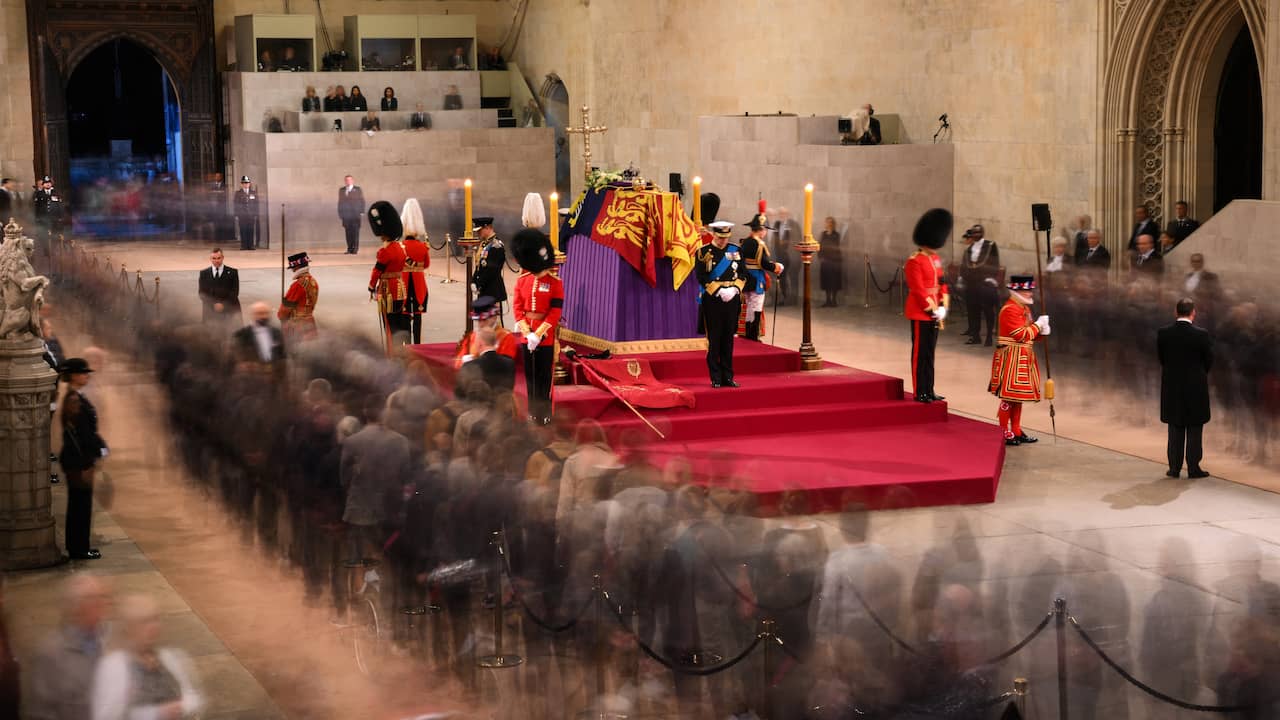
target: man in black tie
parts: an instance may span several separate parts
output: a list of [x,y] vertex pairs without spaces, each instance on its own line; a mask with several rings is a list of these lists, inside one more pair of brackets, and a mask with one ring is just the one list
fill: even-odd
[[477,356],[471,361],[480,368],[484,382],[494,391],[494,396],[513,391],[515,379],[515,362],[512,358],[497,352],[496,332],[490,328],[483,328],[476,331],[476,346]]
[[242,366],[261,368],[277,376],[281,375],[286,357],[283,334],[279,327],[270,325],[271,309],[266,303],[256,302],[251,306],[252,322],[236,331],[233,336],[236,360]]
[[1132,271],[1135,275],[1148,274],[1158,279],[1163,276],[1163,260],[1155,248],[1155,241],[1153,236],[1143,234],[1136,239],[1136,250],[1137,254],[1133,262]]
[[1149,210],[1144,206],[1140,206],[1135,209],[1135,215],[1136,221],[1127,247],[1130,252],[1136,252],[1138,238],[1143,235],[1149,235],[1153,240],[1159,236],[1159,226],[1150,216]]
[[210,256],[211,266],[200,271],[198,283],[198,293],[203,306],[202,319],[204,323],[215,323],[222,326],[239,325],[242,321],[240,301],[238,297],[239,289],[239,280],[237,270],[224,264],[224,254],[220,248],[214,248]]
[[1157,331],[1158,358],[1162,369],[1160,420],[1168,425],[1168,477],[1179,477],[1185,456],[1189,478],[1207,478],[1210,474],[1201,467],[1203,425],[1211,419],[1207,374],[1211,368],[1213,356],[1212,339],[1208,332],[1193,325],[1196,315],[1194,300],[1183,298],[1176,303],[1176,322]]
[[1186,201],[1178,201],[1174,207],[1175,218],[1166,229],[1174,237],[1175,243],[1180,243],[1201,226],[1198,220],[1188,217],[1189,209]]
[[345,232],[346,248],[346,254],[358,254],[359,236],[366,207],[361,187],[355,185],[353,176],[347,175],[344,179],[344,185],[338,192],[338,213]]
[[235,195],[233,204],[236,218],[240,229],[240,250],[256,250],[256,236],[258,209],[257,191],[252,187],[251,179],[246,175],[241,178],[241,188]]
[[1086,248],[1077,261],[1081,267],[1090,269],[1105,270],[1109,269],[1111,261],[1109,252],[1101,242],[1101,232],[1096,229],[1090,229],[1085,233]]
[[431,122],[429,114],[425,111],[425,107],[423,103],[417,103],[416,110],[411,116],[409,126],[413,130],[426,130],[431,128]]

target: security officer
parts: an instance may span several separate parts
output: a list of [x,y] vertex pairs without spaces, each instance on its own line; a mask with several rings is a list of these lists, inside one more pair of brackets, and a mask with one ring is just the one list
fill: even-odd
[[998,278],[1000,267],[999,252],[995,242],[985,238],[985,228],[980,224],[975,224],[963,234],[969,244],[962,257],[961,273],[965,286],[965,301],[968,324],[965,334],[968,338],[965,344],[977,344],[981,341],[981,326],[984,317],[987,328],[985,346],[992,346],[995,322],[995,312],[998,296]]
[[719,221],[708,225],[714,236],[712,243],[702,247],[696,255],[695,271],[703,291],[698,300],[702,308],[708,346],[707,361],[712,387],[738,387],[733,370],[733,341],[742,305],[742,291],[746,284],[746,273],[739,246],[728,244],[734,223]]
[[241,250],[255,250],[257,246],[257,239],[256,235],[258,212],[258,201],[257,190],[253,187],[249,176],[245,175],[241,179],[241,188],[234,196],[234,213],[240,229]]

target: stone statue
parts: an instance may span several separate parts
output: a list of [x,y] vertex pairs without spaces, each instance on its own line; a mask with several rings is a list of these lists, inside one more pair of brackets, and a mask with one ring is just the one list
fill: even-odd
[[30,259],[34,252],[34,239],[22,235],[22,228],[11,218],[4,228],[4,241],[0,248],[0,296],[3,300],[2,314],[0,318],[0,340],[22,340],[40,337],[40,308],[44,302],[44,290],[50,284],[46,276],[36,275]]

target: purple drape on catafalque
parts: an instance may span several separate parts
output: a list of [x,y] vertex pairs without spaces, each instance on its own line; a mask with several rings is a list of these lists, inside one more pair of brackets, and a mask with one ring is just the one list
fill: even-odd
[[565,294],[565,302],[562,325],[571,330],[598,338],[615,342],[692,338],[697,336],[697,299],[700,289],[692,274],[678,291],[672,291],[673,275],[671,260],[662,257],[656,261],[657,287],[650,287],[641,275],[612,250],[601,245],[584,235],[574,235],[568,243],[566,261],[561,271]]

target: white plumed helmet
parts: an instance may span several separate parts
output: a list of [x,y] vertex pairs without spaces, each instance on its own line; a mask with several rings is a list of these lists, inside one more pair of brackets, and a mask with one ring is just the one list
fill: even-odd
[[531,228],[540,228],[547,224],[546,212],[540,194],[531,192],[526,195],[523,206],[522,217],[522,223],[524,227]]
[[423,214],[418,201],[414,198],[410,198],[405,201],[401,214],[401,220],[405,237],[413,236],[420,240],[424,240],[427,236]]

